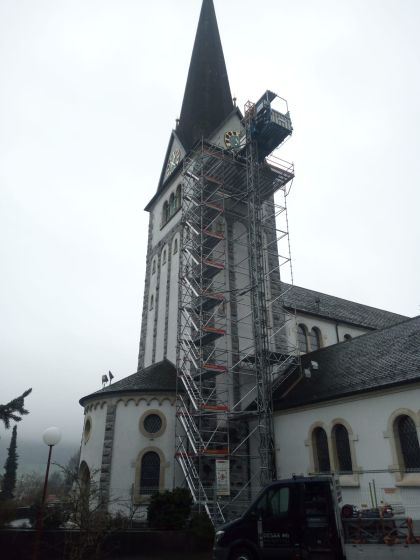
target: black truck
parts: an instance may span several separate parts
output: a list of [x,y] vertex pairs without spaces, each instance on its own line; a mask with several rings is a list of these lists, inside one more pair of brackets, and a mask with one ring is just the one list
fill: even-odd
[[298,477],[274,482],[267,486],[253,503],[241,517],[218,528],[216,532],[213,553],[213,560],[267,560],[271,559],[306,560],[384,560],[388,558],[414,560],[420,558],[420,548],[419,544],[407,545],[407,540],[395,539],[400,544],[388,547],[383,538],[376,540],[376,532],[373,540],[363,539],[359,535],[368,535],[367,527],[386,527],[389,534],[395,534],[397,523],[392,519],[368,519],[365,526],[363,518],[347,519],[350,523],[346,527],[355,533],[356,537],[345,542],[340,508],[341,494],[340,487],[334,477],[313,476],[315,477]]
[[333,479],[326,477],[294,477],[293,479],[274,482],[264,490],[242,517],[222,527],[217,531],[214,550],[214,560],[221,560],[298,559],[340,560],[344,558],[343,543],[336,501],[337,495]]

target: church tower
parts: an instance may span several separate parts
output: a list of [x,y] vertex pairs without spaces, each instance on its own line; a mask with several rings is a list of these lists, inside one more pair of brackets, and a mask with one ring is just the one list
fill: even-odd
[[147,504],[152,493],[175,486],[188,486],[197,505],[206,511],[216,525],[248,504],[254,493],[276,475],[271,396],[286,370],[298,366],[298,357],[282,300],[290,286],[280,281],[280,269],[286,270],[290,264],[285,198],[293,175],[293,166],[274,157],[272,152],[293,132],[286,101],[267,90],[256,103],[248,102],[243,114],[233,101],[212,0],[203,0],[180,116],[171,134],[156,192],[145,208],[149,215],[148,245],[141,331],[137,373],[80,400],[86,411],[81,463],[88,471],[97,470],[100,489],[105,501],[119,499],[135,505]]
[[178,298],[179,254],[181,223],[182,175],[184,157],[198,140],[209,137],[224,120],[237,121],[236,129],[239,125],[240,115],[233,103],[214,7],[212,0],[203,0],[179,121],[176,128],[171,134],[156,194],[145,208],[150,214],[148,248],[139,358],[139,368],[143,368],[166,358],[176,364]]

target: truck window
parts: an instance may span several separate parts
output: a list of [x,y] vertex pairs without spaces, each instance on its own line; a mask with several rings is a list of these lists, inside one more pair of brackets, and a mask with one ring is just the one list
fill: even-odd
[[276,487],[268,490],[259,500],[256,505],[256,509],[263,517],[282,517],[287,516],[289,509],[289,505],[290,491],[289,487]]

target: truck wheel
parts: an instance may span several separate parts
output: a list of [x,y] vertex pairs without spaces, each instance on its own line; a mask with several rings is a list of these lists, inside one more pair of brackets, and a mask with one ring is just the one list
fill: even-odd
[[254,554],[251,552],[249,548],[245,547],[235,549],[231,554],[229,560],[255,560],[254,558]]

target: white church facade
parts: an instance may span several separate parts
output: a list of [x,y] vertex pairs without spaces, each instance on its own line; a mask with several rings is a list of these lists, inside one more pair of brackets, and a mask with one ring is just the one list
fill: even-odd
[[[264,292],[275,302],[268,313],[269,353],[278,359],[288,353],[282,348],[295,348],[300,363],[285,361],[270,389],[270,420],[273,426],[273,444],[276,477],[285,478],[298,474],[335,472],[340,478],[344,501],[358,506],[386,502],[404,507],[409,516],[420,520],[420,318],[409,318],[285,283],[270,272]],[[192,303],[182,308],[180,282],[195,271],[184,256],[191,253],[191,238],[186,239],[186,205],[192,203],[185,180],[193,146],[205,140],[221,159],[230,157],[231,150],[246,134],[244,118],[232,99],[212,0],[204,0],[197,32],[180,119],[170,139],[157,192],[145,208],[149,213],[148,247],[138,366],[138,372],[80,399],[85,415],[81,449],[81,468],[96,474],[102,495],[114,511],[148,504],[151,493],[185,485],[186,471],[175,460],[180,419],[185,432],[190,428],[178,401],[189,388],[180,390],[179,372],[186,360],[180,337],[183,310],[195,309]],[[206,259],[207,272],[208,289],[206,304],[213,313],[205,336],[213,338],[204,349],[204,335],[200,340],[201,357],[206,355],[206,369],[221,373],[215,382],[206,380],[205,391],[212,389],[219,397],[223,390],[223,380],[236,371],[233,357],[244,354],[243,340],[254,338],[252,321],[238,319],[251,299],[248,276],[241,271],[241,263],[250,258],[240,240],[247,226],[240,202],[236,203],[234,218],[222,217],[220,203],[213,197],[199,216],[211,216],[211,228],[203,228],[213,241],[207,243],[215,258]],[[249,384],[238,381],[225,398],[231,409],[241,409],[248,426],[242,445],[251,440],[253,406]],[[222,459],[226,433],[231,438],[223,419],[225,410],[215,401],[209,401],[217,412],[207,425],[213,432],[209,441],[220,436],[220,442],[212,447],[212,455]],[[238,493],[245,480],[254,475],[252,463],[248,470],[238,460],[230,477]],[[213,287],[227,286],[224,294],[240,293],[236,302]],[[227,327],[234,333],[228,337],[225,355],[221,341]],[[249,371],[256,367],[251,350],[247,355]],[[208,468],[206,483],[216,474],[205,462],[202,469]],[[265,251],[268,269],[274,252]],[[285,315],[293,316],[293,321],[280,323]],[[271,197],[261,203],[263,208],[270,207]],[[219,184],[214,175],[205,180]],[[196,397],[191,387],[190,402]],[[273,297],[278,289],[282,298]]]

